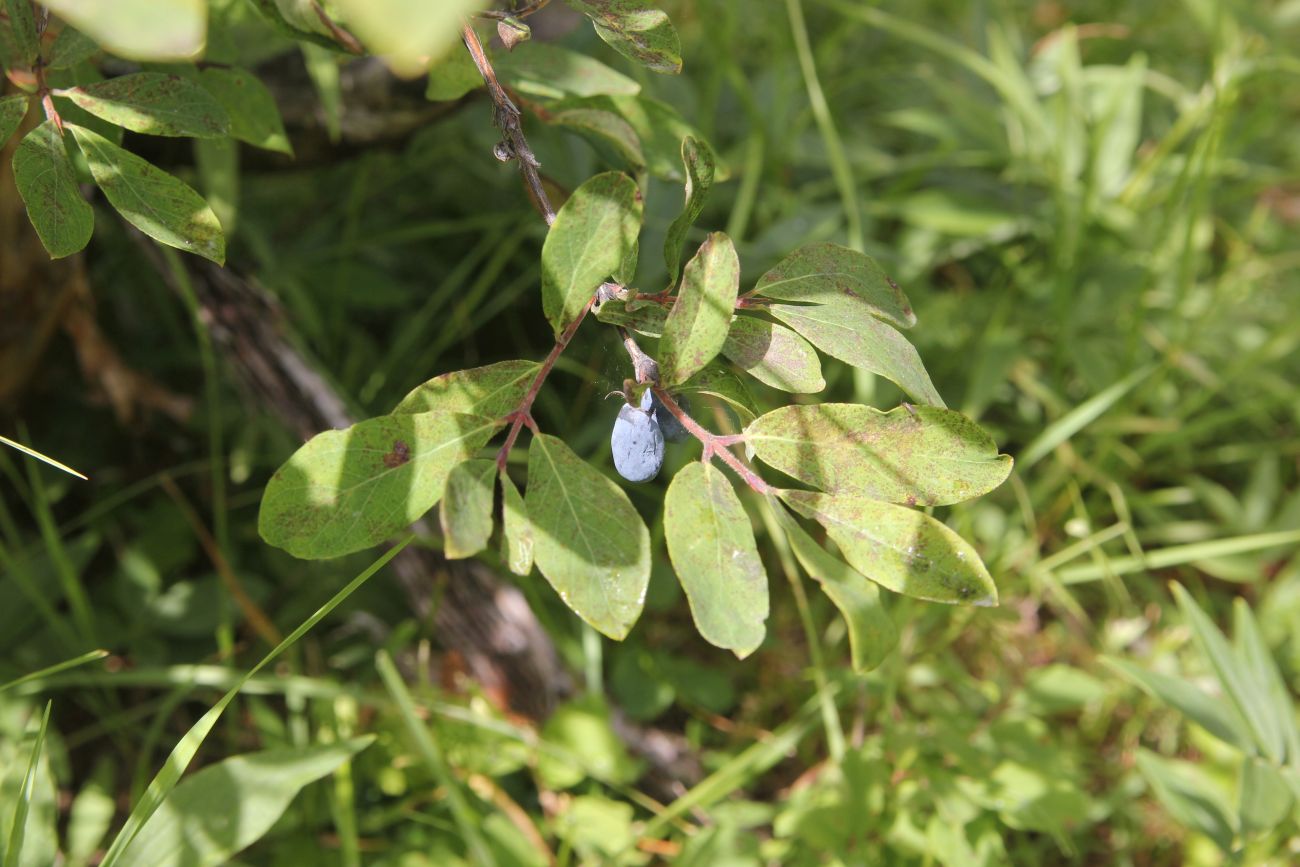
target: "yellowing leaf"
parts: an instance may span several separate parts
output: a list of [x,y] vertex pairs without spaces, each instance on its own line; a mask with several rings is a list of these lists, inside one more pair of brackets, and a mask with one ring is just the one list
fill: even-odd
[[431,61],[441,57],[447,50],[458,50],[456,45],[466,18],[487,5],[486,0],[363,0],[337,0],[337,4],[347,24],[371,52],[382,56],[398,75],[415,76],[426,70]]
[[536,434],[529,450],[528,483],[524,501],[532,524],[536,565],[567,606],[598,631],[618,641],[625,637],[642,612],[650,571],[649,531],[622,488],[583,460],[558,437]]
[[677,473],[668,489],[664,503],[665,535],[672,563],[688,599],[698,632],[713,645],[731,650],[741,659],[753,652],[763,641],[769,608],[767,577],[757,550],[750,520],[726,476],[718,468],[703,462],[692,462]]
[[732,322],[721,351],[727,358],[766,385],[791,393],[815,393],[825,388],[819,357],[811,345],[796,333],[779,324],[747,316],[737,316]]
[[485,548],[491,536],[493,525],[492,513],[496,467],[495,462],[490,460],[469,460],[456,465],[448,475],[443,497],[439,504],[440,525],[444,536],[444,552],[449,559],[461,559],[473,556]]

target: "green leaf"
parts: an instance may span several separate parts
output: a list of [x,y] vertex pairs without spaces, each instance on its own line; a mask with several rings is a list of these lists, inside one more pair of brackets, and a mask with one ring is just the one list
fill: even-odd
[[534,535],[524,499],[507,473],[503,471],[499,474],[502,489],[503,533],[503,559],[511,572],[520,576],[528,576],[531,572],[533,564]]
[[1269,832],[1278,828],[1291,813],[1295,805],[1295,796],[1287,782],[1277,768],[1255,757],[1245,756],[1242,761],[1238,791],[1238,815],[1243,831],[1248,834]]
[[76,867],[89,864],[96,851],[100,849],[116,814],[114,776],[115,766],[113,756],[101,755],[95,762],[93,770],[73,800],[70,808],[65,838],[67,863]]
[[788,490],[777,492],[793,509],[823,525],[850,565],[875,582],[898,593],[935,602],[989,606],[997,605],[997,589],[975,550],[955,532],[924,513],[904,507],[853,496]]
[[[53,789],[45,748],[52,702],[47,701],[36,732],[21,783],[11,790],[8,781],[0,777],[0,789],[13,800],[0,804],[0,813],[6,821],[0,827],[5,833],[4,867],[35,867],[52,861],[48,860],[54,853],[55,845]],[[15,761],[13,771],[20,766]]]
[[733,411],[742,427],[753,421],[757,416],[756,404],[742,380],[732,371],[713,363],[674,389],[678,392],[703,394],[723,400]]
[[772,508],[785,532],[797,559],[810,576],[815,579],[845,619],[848,631],[852,664],[855,671],[866,672],[878,667],[899,642],[897,628],[882,603],[877,585],[816,543],[812,538],[783,507],[773,502]]
[[475,459],[463,462],[454,466],[447,478],[443,497],[439,504],[440,525],[444,536],[444,553],[450,559],[462,559],[473,556],[485,548],[492,534],[494,489],[496,465],[492,460]]
[[41,0],[45,6],[109,51],[123,58],[148,61],[179,60],[193,59],[203,48],[206,40],[207,10],[205,0]]
[[1222,786],[1216,779],[1194,763],[1166,759],[1144,748],[1139,748],[1137,754],[1137,767],[1151,785],[1158,799],[1175,820],[1209,837],[1225,852],[1231,851],[1234,832],[1227,797]]
[[195,83],[179,76],[148,72],[130,74],[83,86],[57,90],[56,94],[66,98],[94,116],[131,131],[160,136],[221,137],[230,134],[230,119],[221,104],[207,91]]
[[528,481],[525,500],[534,535],[534,557],[539,570],[569,607],[594,628],[609,637],[619,641],[627,635],[643,608],[651,567],[648,530],[622,488],[580,458],[559,438],[537,433],[530,446]]
[[426,0],[337,0],[337,5],[350,28],[373,53],[379,55],[401,76],[414,76],[423,72],[432,60],[440,58],[445,52],[455,49],[464,20],[487,5],[486,0],[443,0],[431,3]]
[[982,428],[956,411],[926,407],[899,407],[886,413],[861,404],[828,404],[783,406],[757,419],[744,432],[757,457],[774,468],[825,491],[920,506],[948,505],[983,495],[1000,485],[1011,472],[1012,458],[997,453],[996,445]]
[[1244,722],[1233,707],[1210,695],[1184,679],[1140,668],[1124,660],[1112,657],[1103,657],[1102,663],[1154,697],[1166,703],[1219,739],[1248,753],[1253,750],[1250,737],[1244,726]]
[[831,243],[807,245],[796,250],[763,275],[754,289],[754,293],[773,299],[848,309],[860,308],[900,328],[909,328],[916,324],[916,317],[905,295],[873,259],[859,252]]
[[132,867],[212,867],[223,864],[267,833],[305,786],[332,773],[375,740],[374,735],[339,742],[318,744],[301,748],[275,749],[235,756],[206,767],[180,782],[166,797],[122,855]]
[[637,0],[565,0],[569,5],[590,18],[599,36],[618,52],[656,72],[675,74],[680,72],[682,64],[680,39],[668,16],[651,4]]
[[46,121],[25,136],[15,152],[12,165],[16,185],[26,207],[28,216],[51,257],[58,258],[76,253],[85,247],[93,233],[94,223],[93,209],[83,198],[62,137],[52,121]]
[[48,52],[47,67],[54,70],[71,69],[96,54],[100,49],[91,39],[73,27],[65,26],[54,41]]
[[119,147],[91,130],[68,124],[86,159],[93,177],[110,202],[128,222],[157,241],[207,258],[219,264],[224,263],[225,241],[219,222],[209,206],[194,190],[173,176]]
[[238,223],[240,184],[240,157],[238,145],[232,138],[216,139],[197,139],[192,142],[199,190],[217,217],[226,238],[233,236]]
[[558,102],[555,107],[546,113],[547,123],[572,129],[587,139],[601,152],[609,151],[617,161],[624,163],[634,172],[638,172],[645,167],[645,160],[636,131],[617,113],[602,109],[579,106],[568,106]]
[[208,67],[201,72],[200,84],[222,106],[230,121],[230,136],[259,148],[292,155],[293,151],[285,130],[280,112],[270,91],[257,77],[247,70],[236,67],[223,68]]
[[848,307],[771,305],[768,309],[772,315],[794,329],[824,352],[852,365],[882,376],[895,383],[914,399],[922,403],[942,407],[944,403],[934,387],[915,348],[895,329],[877,319],[861,306]]
[[1175,583],[1171,587],[1179,608],[1191,629],[1197,645],[1214,672],[1226,694],[1236,707],[1260,754],[1280,764],[1285,758],[1285,736],[1273,715],[1265,686],[1258,682],[1243,660],[1232,649],[1223,635],[1182,586]]
[[578,317],[602,282],[619,272],[636,251],[642,216],[642,196],[635,182],[624,173],[610,172],[592,177],[576,189],[560,210],[545,239],[542,254],[542,291],[544,312],[557,335]]
[[510,52],[499,52],[491,58],[498,78],[515,90],[538,97],[558,99],[567,96],[593,96],[607,94],[636,95],[642,90],[638,83],[592,58],[548,42],[530,42]]
[[1276,729],[1281,735],[1283,743],[1282,760],[1300,768],[1300,732],[1297,727],[1290,693],[1246,600],[1239,597],[1233,600],[1234,627],[1233,644],[1235,652],[1256,685]]
[[658,304],[647,304],[629,312],[626,305],[623,301],[615,299],[601,303],[593,308],[599,321],[609,324],[623,326],[646,336],[657,338],[662,336],[668,313],[668,309]]
[[739,288],[740,266],[734,246],[727,234],[711,233],[684,269],[676,300],[666,320],[660,348],[659,364],[661,383],[672,386],[682,382],[705,367],[720,351],[727,337]]
[[811,345],[796,333],[781,325],[752,317],[738,316],[731,323],[729,332],[721,350],[723,355],[760,381],[774,388],[791,393],[814,393],[825,388],[819,357]]
[[483,80],[468,51],[451,50],[444,53],[442,57],[430,66],[425,93],[425,98],[432,101],[449,101],[456,100],[483,85]]
[[24,94],[18,94],[0,98],[0,145],[6,142],[19,126],[28,109],[30,98]]
[[516,409],[525,396],[541,367],[540,363],[527,360],[508,360],[480,367],[447,373],[431,379],[409,392],[393,411],[393,414],[418,413],[434,411],[471,414],[488,418],[502,418]]
[[711,149],[706,142],[693,136],[685,136],[681,144],[681,157],[686,176],[685,187],[685,202],[682,213],[670,224],[665,237],[664,255],[669,277],[669,285],[675,285],[680,273],[682,247],[690,230],[702,212],[714,180],[715,170],[715,160]]
[[713,465],[698,461],[687,464],[672,480],[664,500],[664,530],[671,561],[689,601],[694,622],[701,636],[717,647],[732,650],[740,659],[749,655],[762,643],[769,609],[767,578],[754,538],[750,520],[726,476]]
[[39,50],[37,38],[37,29],[30,0],[5,0],[4,4],[8,19],[10,31],[13,35],[17,54],[15,59],[24,67],[33,67],[38,56]]
[[274,473],[263,494],[258,527],[264,540],[298,557],[315,560],[336,557],[379,544],[425,514],[442,497],[447,477],[456,465],[473,456],[501,426],[500,421],[446,411],[398,414],[369,419],[344,430],[330,430],[313,437]]

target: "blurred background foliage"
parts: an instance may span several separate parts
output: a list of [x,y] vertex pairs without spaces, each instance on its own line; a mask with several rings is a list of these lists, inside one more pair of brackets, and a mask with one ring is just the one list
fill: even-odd
[[[1300,672],[1300,134],[1300,2],[911,2],[674,0],[665,4],[683,38],[684,74],[659,77],[628,65],[554,3],[537,32],[616,67],[703,132],[729,167],[698,225],[734,237],[748,282],[800,243],[860,241],[907,290],[920,320],[912,335],[943,397],[992,431],[1018,467],[1000,491],[941,515],[979,548],[1000,588],[1001,608],[965,610],[890,597],[901,646],[875,673],[853,675],[843,625],[770,534],[764,541],[775,598],[767,642],[745,663],[702,643],[668,569],[656,573],[645,616],[624,644],[594,641],[536,576],[517,582],[563,664],[550,715],[517,713],[526,698],[486,689],[384,571],[237,697],[198,756],[203,768],[254,750],[336,748],[331,767],[304,772],[265,836],[237,857],[242,864],[657,863],[712,864],[1285,864],[1300,856],[1295,688]],[[28,680],[0,693],[0,830],[20,803],[31,809],[23,863],[89,863],[183,732],[268,649],[267,636],[290,630],[371,561],[363,555],[329,563],[298,562],[258,541],[255,510],[267,475],[303,437],[247,395],[218,351],[179,256],[154,256],[102,211],[82,275],[94,330],[66,325],[4,398],[3,430],[92,476],[83,483],[6,450],[0,454],[0,684],[100,646],[112,654],[104,663]],[[379,66],[291,48],[240,3],[212,4],[232,35],[210,45],[209,59],[255,62],[285,112],[298,159],[127,138],[224,204],[232,269],[282,304],[287,335],[358,416],[384,413],[413,386],[437,373],[506,358],[541,358],[552,341],[537,301],[542,232],[512,169],[490,158],[496,135],[482,94],[426,103],[421,82],[395,84]],[[537,404],[539,424],[605,465],[615,405],[603,399],[628,374],[614,333],[589,323]],[[611,164],[609,152],[528,115],[525,128],[549,178],[566,190]],[[826,398],[894,405],[892,386],[828,361]],[[680,203],[679,183],[650,179],[642,250],[654,251]],[[54,699],[42,760],[19,798],[44,701]],[[646,292],[662,287],[663,263],[643,254],[637,281]],[[795,600],[805,594],[820,642],[807,645]],[[628,490],[654,528],[660,499]],[[806,73],[814,71],[829,114],[819,117]],[[454,575],[426,589],[436,611]],[[261,785],[232,773],[241,797]]]

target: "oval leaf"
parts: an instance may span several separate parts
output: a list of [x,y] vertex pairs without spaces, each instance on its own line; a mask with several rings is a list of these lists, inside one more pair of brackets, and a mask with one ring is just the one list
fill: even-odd
[[670,285],[676,284],[680,271],[682,246],[690,229],[701,214],[714,180],[715,170],[715,159],[709,146],[703,141],[692,136],[687,136],[682,139],[681,155],[686,177],[685,186],[685,204],[682,212],[670,225],[665,236],[664,253]]
[[542,291],[544,312],[557,335],[579,315],[601,283],[621,270],[626,262],[635,258],[642,216],[642,196],[635,182],[623,173],[611,172],[595,176],[577,188],[559,211],[545,239],[542,254]]
[[622,488],[579,457],[560,438],[538,433],[530,445],[528,480],[525,502],[534,533],[534,557],[539,570],[569,607],[596,630],[617,641],[625,637],[642,612],[650,571],[649,531]]
[[532,528],[524,499],[507,473],[501,471],[500,476],[502,490],[503,512],[503,559],[512,573],[526,577],[532,570],[534,545]]
[[637,134],[623,118],[614,112],[601,109],[578,106],[570,107],[561,102],[546,111],[546,119],[548,123],[569,128],[579,133],[607,156],[611,155],[617,163],[624,164],[636,173],[645,166],[645,160]]
[[123,853],[122,861],[135,867],[169,867],[223,864],[267,833],[303,787],[330,774],[374,741],[373,735],[334,743],[319,744],[308,747],[277,749],[236,756],[203,768],[180,782],[167,796]]
[[672,22],[664,12],[640,0],[565,0],[568,4],[588,17],[592,22],[598,35],[608,44],[624,56],[657,72],[674,74],[680,72],[682,65],[680,40]]
[[772,467],[827,492],[848,494],[910,505],[932,506],[946,505],[978,497],[998,487],[1011,472],[1012,458],[999,454],[991,437],[973,421],[954,411],[925,407],[899,408],[886,412],[858,404],[828,404],[783,407],[762,416],[746,428],[747,443],[757,456]]
[[496,470],[495,462],[490,460],[469,460],[456,465],[448,475],[442,500],[439,504],[440,523],[444,537],[444,553],[450,559],[461,559],[473,556],[485,548],[491,536],[493,525],[492,513]]
[[790,393],[815,393],[825,388],[820,362],[816,352],[810,344],[796,333],[781,325],[752,317],[737,316],[733,321],[721,351],[729,359],[764,384]]
[[165,244],[202,256],[220,264],[224,263],[225,241],[220,224],[210,207],[194,190],[178,179],[119,147],[93,131],[71,124],[67,124],[85,156],[92,175],[112,205],[126,220],[151,237]]
[[425,514],[442,497],[446,480],[452,469],[480,449],[500,427],[499,421],[447,411],[383,416],[364,421],[344,430],[325,431],[309,440],[272,477],[265,490],[259,515],[259,531],[265,541],[303,559],[322,559],[340,556],[379,544]]
[[25,135],[15,152],[12,164],[15,182],[32,224],[51,257],[58,258],[78,252],[86,246],[93,232],[94,222],[93,210],[82,196],[61,135],[52,121],[46,121]]
[[195,83],[178,76],[147,72],[130,74],[80,87],[67,88],[56,92],[96,117],[132,131],[159,136],[186,136],[204,138],[222,137],[230,133],[230,120],[224,108],[212,95]]
[[669,309],[654,303],[648,303],[630,312],[625,302],[616,299],[604,302],[594,309],[599,321],[609,324],[623,326],[646,336],[657,338],[662,336]]
[[38,57],[37,27],[31,0],[4,0],[4,7],[8,20],[8,33],[12,35],[14,56],[6,59],[10,62],[16,61],[20,66],[31,67]]
[[661,383],[670,386],[680,383],[705,367],[720,351],[727,337],[739,288],[740,266],[734,246],[728,236],[720,232],[710,234],[684,269],[680,289],[666,320],[660,348],[659,364]]
[[465,19],[487,5],[486,0],[441,0],[435,3],[424,0],[338,0],[337,6],[346,18],[346,23],[373,53],[379,55],[401,76],[415,76],[424,71],[432,60],[440,57],[457,43]]
[[540,363],[526,360],[508,360],[476,368],[447,373],[434,378],[413,389],[393,410],[394,414],[417,413],[434,411],[471,414],[489,418],[502,418],[515,409],[523,399],[541,367]]
[[878,319],[863,305],[771,305],[768,309],[773,316],[791,327],[824,352],[852,365],[882,376],[896,384],[915,400],[925,404],[941,407],[945,405],[935,388],[915,348],[896,330]]
[[877,585],[820,546],[783,507],[773,504],[773,509],[800,564],[819,584],[845,619],[849,637],[852,666],[856,671],[865,672],[877,668],[898,643],[897,628],[882,604]]
[[492,59],[496,73],[502,81],[518,91],[543,98],[561,98],[567,96],[592,96],[608,94],[634,95],[640,92],[640,84],[592,58],[548,42],[530,42],[513,51],[496,53]]
[[860,307],[898,327],[909,328],[916,324],[916,317],[904,293],[884,272],[874,260],[862,253],[831,243],[806,245],[793,252],[762,276],[753,293],[778,300],[843,307]]
[[688,599],[694,621],[701,636],[714,645],[734,652],[744,659],[763,642],[769,607],[767,577],[757,550],[750,520],[726,476],[717,468],[702,462],[692,462],[678,472],[669,486],[664,503],[664,528],[671,561]]
[[236,67],[224,68],[210,67],[202,70],[200,84],[221,104],[229,119],[231,137],[260,148],[291,155],[292,151],[278,107],[269,89],[252,72]]
[[850,565],[875,582],[900,594],[936,602],[990,606],[998,604],[995,585],[975,550],[955,532],[922,512],[869,499],[801,491],[779,491],[779,495],[797,511],[823,525]]
[[42,0],[42,4],[111,52],[125,58],[150,61],[191,59],[202,50],[206,41],[207,7],[205,0]]
[[752,396],[739,376],[724,367],[715,364],[708,366],[674,390],[683,393],[699,393],[720,399],[731,408],[742,427],[753,421],[757,416],[757,408]]

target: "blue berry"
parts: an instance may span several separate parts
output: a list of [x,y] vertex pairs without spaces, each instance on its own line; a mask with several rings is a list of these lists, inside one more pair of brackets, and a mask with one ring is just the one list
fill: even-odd
[[664,436],[653,414],[624,403],[620,410],[611,434],[611,449],[616,470],[628,481],[637,482],[649,481],[657,475],[662,464],[664,455]]
[[[666,408],[648,387],[641,398],[641,409],[650,412],[659,424],[665,440],[675,443],[685,441],[690,437],[688,432],[672,412]],[[677,395],[674,399],[684,412],[689,412],[688,404],[684,396]]]

